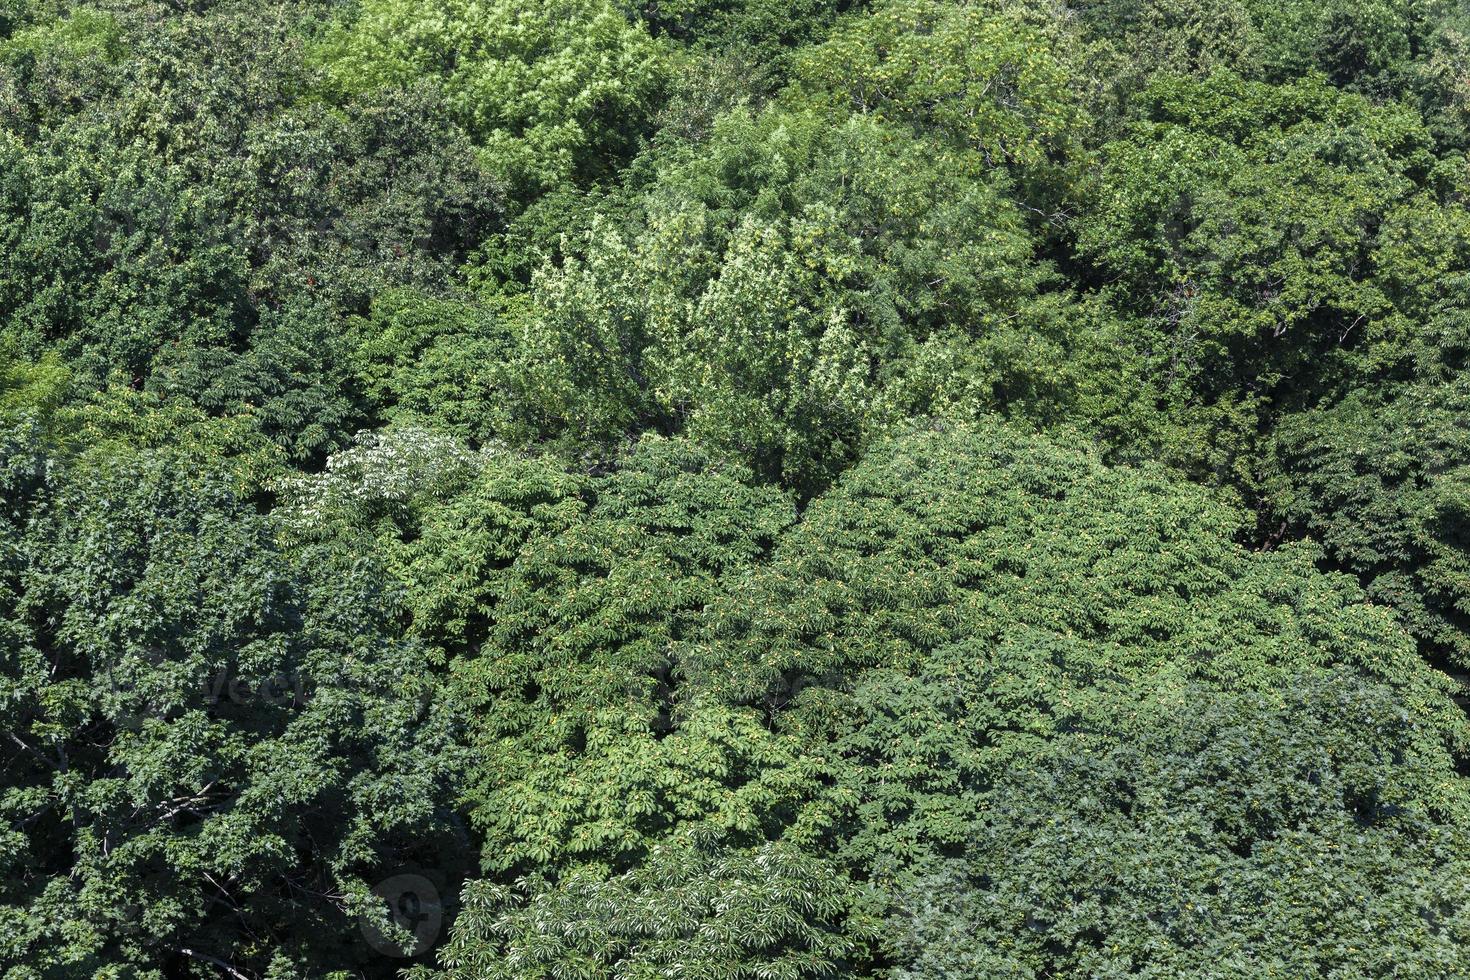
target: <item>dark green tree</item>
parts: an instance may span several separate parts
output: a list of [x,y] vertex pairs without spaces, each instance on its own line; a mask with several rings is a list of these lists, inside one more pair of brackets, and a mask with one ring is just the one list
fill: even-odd
[[[5,515],[3,552],[4,787],[3,901],[7,911],[0,960],[17,977],[88,975],[309,975],[366,962],[373,954],[357,933],[356,915],[375,908],[369,885],[401,863],[414,860],[440,865],[460,847],[445,805],[454,756],[444,705],[437,699],[431,652],[398,634],[393,589],[372,559],[324,547],[284,552],[275,525],[246,497],[247,473],[213,457],[222,448],[207,424],[194,435],[176,419],[170,449],[102,442],[64,465],[50,461],[24,515]],[[7,480],[16,471],[7,451]]]

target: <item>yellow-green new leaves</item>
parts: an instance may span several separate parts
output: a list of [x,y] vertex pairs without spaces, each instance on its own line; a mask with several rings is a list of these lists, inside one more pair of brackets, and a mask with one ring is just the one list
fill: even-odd
[[318,52],[333,88],[342,93],[361,92],[384,86],[407,87],[426,79],[436,79],[452,112],[482,147],[487,167],[504,176],[521,199],[579,178],[601,175],[632,149],[662,80],[661,48],[640,27],[629,23],[614,5],[603,0],[537,0],[533,2],[444,0],[423,3],[400,0],[367,0],[354,17],[331,33]]
[[[126,50],[117,21],[110,13],[86,7],[77,7],[52,20],[33,23],[6,37],[0,38],[0,60],[11,59],[24,55],[40,58],[55,57],[78,59],[92,57],[108,63],[115,63]],[[45,9],[42,5],[36,4],[38,11]]]

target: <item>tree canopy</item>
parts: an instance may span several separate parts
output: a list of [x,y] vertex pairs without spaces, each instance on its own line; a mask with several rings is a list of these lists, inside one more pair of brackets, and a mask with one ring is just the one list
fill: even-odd
[[1470,977],[1470,218],[1470,14],[1447,0],[355,0],[0,0],[0,978],[484,980]]

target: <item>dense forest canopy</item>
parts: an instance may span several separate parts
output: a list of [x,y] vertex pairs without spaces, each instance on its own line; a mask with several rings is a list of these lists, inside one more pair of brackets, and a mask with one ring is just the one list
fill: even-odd
[[490,980],[1470,977],[1470,10],[1438,0],[0,0],[0,975],[7,980],[386,978]]

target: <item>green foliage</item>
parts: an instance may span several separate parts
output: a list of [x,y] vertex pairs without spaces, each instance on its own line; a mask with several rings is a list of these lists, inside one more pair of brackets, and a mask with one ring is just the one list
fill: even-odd
[[576,180],[599,178],[631,151],[663,81],[662,51],[640,27],[629,23],[608,0],[544,0],[479,4],[442,0],[431,4],[368,0],[324,41],[316,55],[324,65],[333,91],[344,94],[362,93],[385,86],[404,87],[437,78],[450,112],[482,148],[487,167],[506,180],[516,201]]
[[[696,483],[644,462],[612,476],[585,517],[518,550],[484,615],[493,625],[466,678],[489,688],[473,709],[487,738],[477,743],[472,805],[487,836],[486,883],[469,886],[468,911],[445,962],[459,971],[555,970],[580,962],[595,975],[661,962],[666,941],[692,941],[709,891],[667,881],[665,848],[715,833],[726,855],[772,840],[820,857],[843,886],[840,948],[861,960],[880,954],[969,977],[1000,969],[1086,975],[1106,959],[1187,973],[1257,934],[1226,930],[1267,894],[1287,910],[1312,886],[1295,869],[1295,846],[1332,850],[1353,833],[1372,851],[1340,872],[1357,892],[1381,897],[1367,918],[1336,918],[1344,946],[1420,949],[1428,962],[1455,963],[1456,924],[1430,920],[1373,938],[1417,886],[1416,869],[1452,849],[1470,815],[1450,750],[1466,740],[1465,721],[1387,613],[1367,606],[1346,578],[1320,575],[1305,551],[1250,554],[1229,539],[1244,520],[1209,495],[1151,473],[1106,468],[1084,453],[991,425],[916,433],[880,446],[780,536],[768,560],[749,568],[750,545],[720,577],[659,571],[674,556],[728,553],[732,489],[705,475]],[[1090,871],[1114,897],[1085,920],[1094,887],[1072,880],[1068,861],[1117,855]],[[1279,954],[1298,945],[1314,920],[1296,914],[1258,939]],[[666,517],[619,545],[627,516],[675,513],[687,536],[663,541]],[[917,953],[908,930],[994,936]],[[1118,781],[1136,772],[1138,798],[1170,809],[1161,832]],[[1455,876],[1446,870],[1430,887],[1445,916],[1457,914]],[[794,922],[821,935],[835,926],[830,911],[803,909]],[[738,878],[718,883],[719,908],[750,894]],[[675,445],[642,445],[632,459],[680,459]],[[1177,927],[1159,916],[1185,904],[1209,909]],[[939,906],[909,925],[904,908],[931,894]],[[629,909],[657,909],[659,930],[637,927]],[[1215,876],[1228,867],[1242,884],[1219,899]],[[1015,865],[1009,857],[1031,847],[1058,857]],[[1067,824],[1046,820],[1059,801],[1078,808]],[[714,500],[693,509],[680,499],[704,485]],[[1099,779],[1059,797],[1055,781]],[[952,901],[933,881],[960,874]],[[1095,808],[1123,798],[1110,823]],[[887,916],[892,927],[875,936],[868,925]]]
[[[1457,977],[1468,974],[1463,799],[1443,800],[1436,785],[1449,782],[1450,758],[1440,753],[1413,763],[1414,721],[1390,691],[1342,671],[1295,679],[1271,691],[1243,693],[1163,675],[1132,684],[1089,676],[1068,660],[1037,665],[1046,684],[1031,682],[1033,707],[1057,732],[1026,752],[1024,763],[1005,769],[982,801],[965,853],[910,887],[892,924],[903,931],[900,977],[1230,977],[1364,975],[1407,968],[1426,975]],[[974,694],[980,699],[1013,696],[1028,669],[1000,663]],[[1446,823],[1446,805],[1460,810],[1460,820]],[[964,672],[968,652],[952,658]]]
[[0,42],[0,59],[14,60],[26,56],[38,59],[56,56],[73,59],[93,57],[115,64],[125,53],[117,20],[108,11],[79,7],[48,23],[39,23],[11,32]]
[[[1144,451],[1232,482],[1261,499],[1262,532],[1277,539],[1292,530],[1319,536],[1337,565],[1363,577],[1374,597],[1401,611],[1413,632],[1436,651],[1463,659],[1464,550],[1458,477],[1462,400],[1449,383],[1462,348],[1461,289],[1467,238],[1459,196],[1460,162],[1429,170],[1428,137],[1413,112],[1400,106],[1376,108],[1318,82],[1270,87],[1219,74],[1206,81],[1157,83],[1144,101],[1152,121],[1140,124],[1135,137],[1107,146],[1101,211],[1083,226],[1078,245],[1119,278],[1117,299],[1137,316],[1118,336],[1138,353],[1134,375],[1169,420],[1143,437]],[[1106,424],[1116,432],[1147,433],[1146,427],[1116,417]],[[1449,193],[1420,190],[1449,180]]]
[[1018,3],[945,4],[926,0],[894,0],[877,6],[871,15],[853,18],[803,60],[799,74],[804,83],[861,112],[875,114],[881,119],[906,121],[983,154],[988,161],[1033,164],[1067,150],[1082,120],[1065,58],[1058,55],[1066,41],[1057,22],[1041,10]]
[[376,295],[384,289],[409,287],[437,294],[449,290],[460,264],[501,221],[505,189],[483,169],[471,142],[452,120],[450,111],[429,85],[403,91],[369,94],[335,112],[315,104],[294,104],[247,134],[253,171],[245,202],[253,202],[249,240],[255,271],[252,288],[258,296],[276,301],[298,291],[327,298],[353,313],[365,313]]
[[[1335,379],[1333,372],[1355,348],[1396,342],[1419,310],[1420,294],[1395,290],[1379,269],[1385,243],[1380,235],[1403,209],[1436,210],[1437,203],[1414,198],[1415,182],[1430,164],[1427,135],[1413,113],[1400,107],[1377,108],[1316,81],[1273,87],[1219,73],[1202,82],[1172,80],[1155,84],[1142,102],[1148,116],[1128,138],[1107,145],[1096,191],[1100,207],[1079,225],[1078,249],[1098,263],[1111,281],[1107,290],[1134,320],[1122,339],[1139,353],[1146,390],[1177,423],[1165,457],[1188,467],[1250,484],[1252,441],[1272,403],[1287,392],[1305,401]],[[1315,382],[1297,380],[1315,367]]]
[[1287,84],[1306,75],[1319,74],[1341,88],[1377,96],[1397,97],[1454,113],[1453,82],[1442,74],[1458,49],[1463,15],[1454,4],[1433,0],[1290,0],[1283,2],[1244,0],[1204,3],[1199,0],[1086,0],[1078,6],[1089,36],[1123,51],[1120,82],[1126,87],[1135,79],[1163,73],[1204,75],[1223,67],[1253,79]]
[[770,110],[758,116],[734,113],[718,124],[710,146],[678,157],[639,203],[640,221],[626,233],[606,224],[593,227],[581,255],[539,274],[522,317],[527,406],[538,426],[604,439],[646,427],[676,429],[738,453],[759,470],[804,490],[820,486],[859,452],[871,434],[907,414],[998,406],[1009,398],[1049,400],[1046,352],[1055,351],[1058,311],[1037,297],[1049,271],[1032,260],[1033,243],[1020,213],[982,174],[977,157],[901,136],[899,131],[856,116],[835,124],[824,113]]
[[807,46],[824,36],[848,9],[865,7],[866,3],[849,0],[687,0],[643,0],[629,4],[656,34],[667,36],[701,50],[712,50],[726,57],[737,58],[749,73],[744,80],[744,89],[759,93],[788,79],[791,61]]
[[[1349,578],[1317,574],[1309,547],[1249,553],[1231,539],[1245,519],[1211,494],[1179,484],[1158,470],[1109,469],[1087,455],[993,425],[918,432],[877,448],[783,538],[767,565],[707,611],[699,671],[704,683],[737,701],[780,700],[799,677],[818,682],[866,668],[912,671],[921,668],[930,652],[961,639],[1003,640],[1017,629],[1106,644],[1110,668],[1120,670],[1183,659],[1195,675],[1264,689],[1284,681],[1307,663],[1345,663],[1407,689],[1425,723],[1443,685],[1421,663],[1387,611],[1366,606]],[[1457,731],[1452,712],[1442,704],[1429,739]]]
[[642,852],[673,823],[723,809],[713,820],[745,830],[770,801],[722,799],[722,789],[740,773],[757,772],[773,752],[786,761],[795,747],[771,743],[750,720],[714,709],[671,732],[679,666],[673,655],[701,609],[717,594],[719,581],[756,561],[791,516],[790,504],[777,493],[751,487],[740,469],[728,471],[687,445],[647,438],[614,472],[589,484],[583,498],[591,498],[579,520],[528,539],[510,567],[490,616],[494,624],[463,676],[481,710],[472,742],[484,760],[467,782],[476,823],[486,835],[486,864],[491,867],[553,866],[569,859],[619,865]]
[[305,80],[300,38],[288,30],[293,20],[229,10],[154,23],[143,16],[123,20],[129,54],[112,70],[84,77],[100,101],[79,111],[52,85],[30,84],[20,112],[6,117],[0,197],[0,330],[33,357],[52,349],[98,388],[112,376],[223,415],[249,414],[298,459],[318,458],[342,440],[360,418],[340,322],[344,311],[365,311],[373,294],[394,283],[442,291],[454,266],[499,215],[499,192],[433,98],[421,90],[389,102],[353,103],[342,115],[290,104]]
[[1470,14],[1449,0],[656,0],[0,1],[0,812],[0,972],[7,980],[517,978],[1470,977],[1466,672],[1470,670]]
[[320,547],[286,555],[276,545],[273,525],[240,496],[240,473],[185,448],[135,451],[113,442],[86,453],[60,473],[53,471],[24,527],[5,526],[7,562],[5,676],[6,781],[0,802],[9,817],[3,894],[8,920],[0,962],[50,975],[60,970],[182,970],[187,960],[303,972],[311,964],[350,954],[351,912],[367,893],[360,876],[393,864],[403,843],[429,847],[452,762],[443,713],[433,709],[426,651],[394,636],[392,596],[371,561]]
[[585,976],[665,976],[672,970],[684,975],[745,980],[831,976],[856,944],[837,927],[849,902],[845,881],[817,859],[792,848],[766,847],[751,851],[717,850],[699,841],[659,848],[644,867],[609,879],[578,872],[553,884],[542,879],[527,880],[512,889],[476,883],[467,887],[461,930],[444,954],[445,978],[536,978],[562,975],[570,963]]
[[1363,578],[1370,597],[1400,612],[1405,625],[1432,650],[1447,656],[1462,671],[1470,662],[1470,540],[1470,434],[1464,422],[1470,415],[1470,397],[1463,374],[1450,383],[1406,385],[1387,402],[1379,394],[1353,393],[1337,404],[1289,417],[1279,426],[1273,447],[1273,508],[1286,528],[1299,527],[1318,537],[1342,565]]
[[1249,0],[1245,4],[1261,27],[1261,61],[1267,73],[1278,78],[1296,76],[1316,68],[1337,84],[1381,87],[1391,80],[1391,74],[1410,61],[1428,25],[1446,12],[1447,4],[1414,0],[1352,0],[1328,3],[1323,0],[1299,0],[1270,4]]
[[359,342],[350,356],[357,382],[374,415],[385,420],[433,419],[462,437],[483,441],[509,428],[506,370],[510,337],[489,310],[479,305],[395,289],[377,294],[370,313],[357,324],[351,336]]
[[[1246,949],[1261,888],[1286,911],[1312,884],[1278,873],[1295,852],[1267,852],[1270,841],[1297,833],[1318,851],[1347,846],[1347,834],[1368,834],[1358,893],[1382,897],[1368,920],[1334,919],[1347,944],[1383,951],[1376,923],[1396,921],[1426,862],[1440,862],[1466,830],[1465,786],[1450,774],[1467,731],[1444,678],[1426,668],[1384,611],[1367,607],[1346,579],[1316,573],[1309,554],[1250,554],[1229,540],[1239,519],[1210,497],[1147,473],[1104,468],[1085,455],[992,427],[918,433],[874,450],[780,540],[769,563],[708,608],[691,669],[696,688],[762,706],[781,735],[795,737],[823,762],[820,786],[786,832],[876,887],[862,909],[892,918],[915,904],[931,907],[896,954],[952,976],[1125,974],[1148,964],[1162,975],[1203,975],[1232,942]],[[1392,943],[1454,964],[1460,926],[1431,918],[1395,929]],[[1316,926],[1296,914],[1267,937],[1275,954],[1298,947]],[[933,899],[952,862],[964,859],[969,883],[950,906]],[[1445,916],[1462,914],[1456,876],[1448,871],[1431,886]],[[1168,919],[1187,903],[1216,910],[1176,933]],[[1241,889],[1216,901],[1221,860],[1238,867]],[[1158,949],[1154,923],[1176,948]],[[1118,807],[1110,826],[1095,808]],[[1219,828],[1199,838],[1201,819]],[[1126,780],[1160,780],[1129,790]]]
[[1141,3],[1130,0],[1086,0],[1076,5],[1090,35],[1122,50],[1119,84],[1128,85],[1135,73],[1148,78],[1159,72],[1182,75],[1207,75],[1217,69],[1228,69],[1249,75],[1255,70],[1261,29],[1242,0],[1150,0]]

